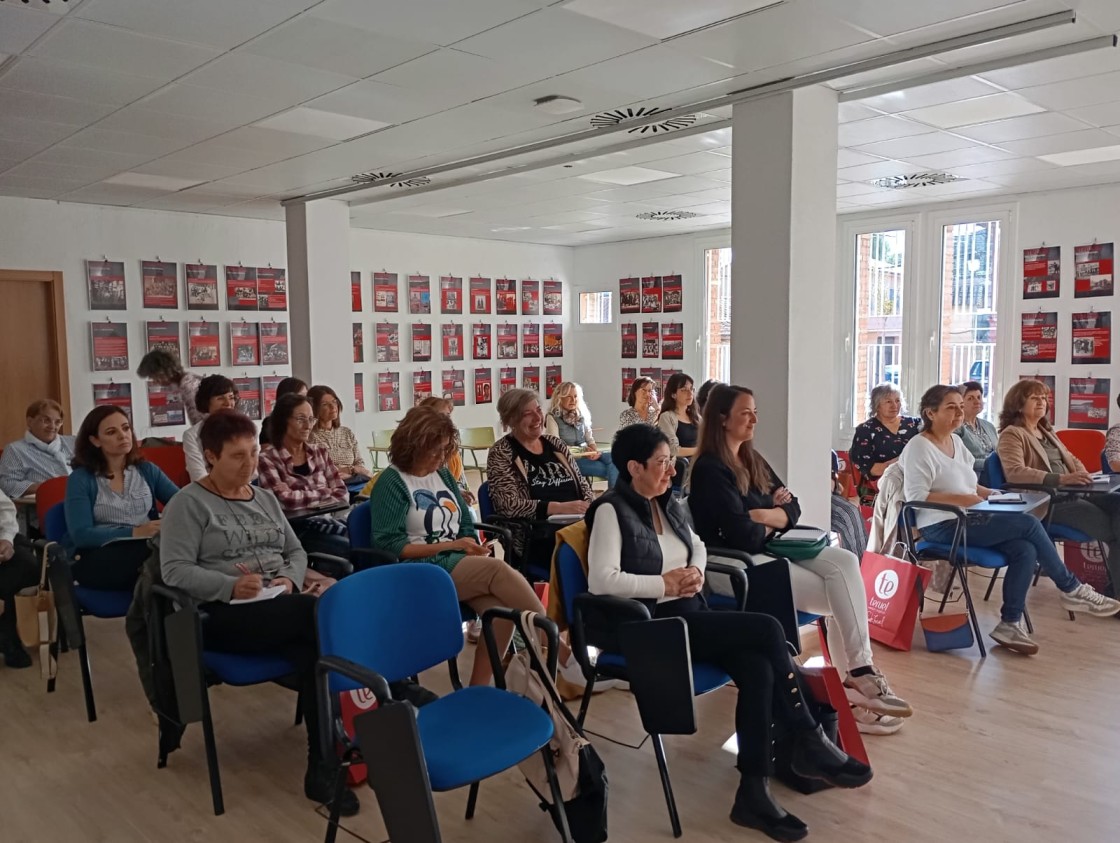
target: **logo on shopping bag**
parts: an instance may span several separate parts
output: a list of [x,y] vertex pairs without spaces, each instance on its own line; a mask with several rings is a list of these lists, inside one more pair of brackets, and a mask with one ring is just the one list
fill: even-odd
[[882,570],[876,577],[874,581],[874,589],[877,596],[884,600],[889,600],[898,592],[899,578],[896,572],[892,570]]
[[362,711],[371,709],[376,707],[377,701],[373,692],[365,688],[350,691],[349,694],[351,701],[355,707]]
[[1080,551],[1086,560],[1090,562],[1100,564],[1104,562],[1104,557],[1097,542],[1080,544]]

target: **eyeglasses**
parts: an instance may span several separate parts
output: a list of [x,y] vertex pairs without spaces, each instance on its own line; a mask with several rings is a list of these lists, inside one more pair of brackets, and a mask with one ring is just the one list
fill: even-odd
[[298,415],[292,417],[292,421],[299,426],[310,426],[314,423],[315,419],[308,416]]
[[674,459],[670,456],[652,459],[650,461],[654,467],[659,467],[662,471],[666,471],[674,465]]

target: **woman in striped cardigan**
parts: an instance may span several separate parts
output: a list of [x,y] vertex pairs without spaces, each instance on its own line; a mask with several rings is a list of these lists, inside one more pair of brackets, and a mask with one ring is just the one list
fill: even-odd
[[[515,570],[491,555],[491,547],[480,544],[469,509],[446,465],[447,458],[460,447],[457,430],[449,416],[432,407],[414,407],[405,416],[392,435],[389,450],[391,465],[380,474],[370,497],[373,545],[392,553],[405,562],[426,562],[438,565],[450,573],[460,601],[468,604],[479,615],[491,607],[546,612],[527,581]],[[469,684],[488,684],[491,678],[491,666],[485,649],[478,647]],[[508,622],[495,622],[494,627],[500,653],[506,651],[514,630]]]

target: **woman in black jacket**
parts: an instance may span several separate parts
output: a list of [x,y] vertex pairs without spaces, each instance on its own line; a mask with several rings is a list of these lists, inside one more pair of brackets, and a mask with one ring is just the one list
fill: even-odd
[[824,780],[840,787],[859,787],[872,778],[871,768],[835,747],[801,701],[803,692],[780,625],[775,618],[757,613],[709,611],[701,595],[707,551],[690,527],[686,506],[672,494],[671,482],[675,473],[667,436],[657,428],[638,423],[617,432],[611,450],[620,476],[615,486],[590,506],[586,518],[590,528],[588,555],[590,592],[640,600],[649,607],[653,618],[682,617],[688,625],[690,653],[694,661],[713,664],[730,676],[739,690],[735,719],[741,781],[731,813],[733,823],[761,830],[775,840],[791,841],[805,838],[808,826],[776,804],[767,786],[772,770],[770,727],[775,720],[796,734],[793,763],[798,774]]
[[[754,394],[744,386],[715,386],[708,399],[698,450],[689,478],[689,505],[698,534],[705,543],[755,554],[764,553],[766,544],[775,532],[794,527],[802,514],[797,500],[752,444],[758,418]],[[832,617],[843,644],[836,660],[844,682],[849,701],[875,714],[872,718],[856,712],[874,734],[898,730],[897,718],[911,716],[911,706],[892,692],[885,678],[873,665],[868,626],[867,601],[856,555],[840,547],[827,547],[815,558],[796,561],[789,566],[795,604],[800,611]]]

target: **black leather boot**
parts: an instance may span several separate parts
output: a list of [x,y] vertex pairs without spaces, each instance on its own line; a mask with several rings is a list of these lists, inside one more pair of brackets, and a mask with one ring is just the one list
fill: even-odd
[[[313,759],[309,759],[304,782],[305,796],[313,801],[323,804],[330,810],[335,797],[337,777],[345,774],[336,764],[329,764]],[[356,815],[360,808],[360,803],[356,795],[347,787],[343,787],[340,796],[340,817],[350,817]]]
[[835,745],[824,733],[822,727],[818,726],[814,729],[799,732],[795,740],[791,761],[791,768],[796,774],[808,778],[821,779],[836,787],[845,788],[855,788],[863,786],[871,780],[873,773],[869,766],[848,755]]
[[731,821],[738,825],[759,830],[774,840],[783,841],[799,841],[808,835],[808,826],[795,816],[787,812],[774,800],[769,788],[769,778],[765,776],[742,776],[730,817]]

